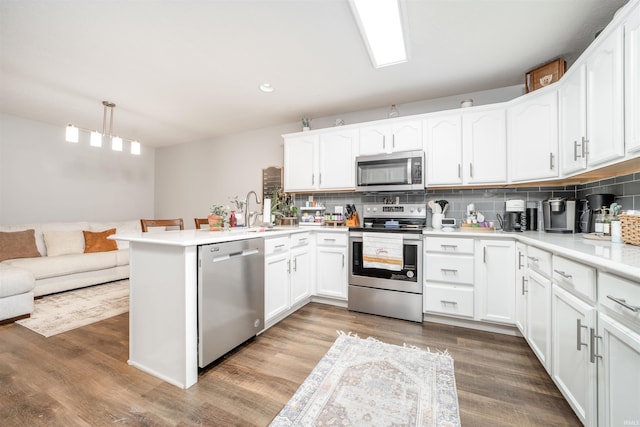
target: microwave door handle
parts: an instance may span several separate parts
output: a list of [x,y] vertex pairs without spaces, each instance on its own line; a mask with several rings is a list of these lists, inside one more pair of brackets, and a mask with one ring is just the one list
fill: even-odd
[[412,159],[410,156],[407,161],[407,178],[408,184],[413,184],[412,179]]

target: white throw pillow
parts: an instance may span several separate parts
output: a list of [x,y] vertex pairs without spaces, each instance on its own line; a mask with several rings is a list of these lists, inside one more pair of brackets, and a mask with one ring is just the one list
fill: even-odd
[[82,230],[66,231],[43,230],[43,235],[47,251],[47,256],[55,256],[71,254],[80,254],[84,253],[84,238]]

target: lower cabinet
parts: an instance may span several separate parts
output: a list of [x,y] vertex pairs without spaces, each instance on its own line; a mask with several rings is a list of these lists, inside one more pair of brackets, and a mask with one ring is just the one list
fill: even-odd
[[550,355],[551,345],[551,280],[528,268],[527,295],[527,329],[526,338],[530,346],[549,374],[551,371]]
[[596,426],[596,400],[597,396],[596,377],[596,365],[591,362],[590,354],[594,351],[590,337],[594,333],[596,325],[596,310],[594,306],[583,301],[553,283],[552,306],[552,378],[582,423],[586,426]]
[[476,320],[496,322],[511,325],[515,324],[515,289],[514,285],[515,277],[515,242],[511,240],[477,240],[476,244],[475,267],[475,284],[476,290],[475,294]]
[[346,233],[318,232],[316,236],[316,288],[315,293],[316,295],[342,299],[346,300],[348,295],[348,237]]
[[527,246],[517,241],[516,246],[515,299],[515,322],[516,326],[522,335],[526,338],[527,324],[527,270]]

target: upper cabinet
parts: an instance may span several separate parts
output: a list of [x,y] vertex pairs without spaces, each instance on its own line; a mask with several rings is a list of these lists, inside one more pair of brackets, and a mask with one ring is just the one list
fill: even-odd
[[480,111],[431,116],[424,120],[424,142],[427,159],[427,185],[447,185],[476,184],[506,182],[507,177],[506,160],[506,138],[505,117],[504,108],[496,108],[488,109],[484,108]]
[[420,120],[392,120],[375,124],[365,125],[360,128],[359,147],[359,154],[363,155],[389,153],[399,151],[422,150],[422,129]]
[[507,111],[510,181],[517,182],[558,177],[559,172],[558,159],[558,103],[556,89],[542,90],[538,93],[533,93],[510,106]]
[[284,143],[284,190],[288,192],[302,191],[355,189],[355,173],[354,168],[358,134],[358,129],[340,129],[316,134],[301,134],[286,137]]
[[624,24],[625,60],[625,144],[627,153],[632,153],[636,155],[640,153],[640,42],[640,3],[638,3],[627,19]]
[[618,27],[602,39],[595,40],[593,47],[584,61],[575,64],[573,69],[565,77],[560,89],[560,141],[563,157],[561,172],[565,175],[580,171],[588,167],[600,165],[624,157],[623,120],[623,27]]

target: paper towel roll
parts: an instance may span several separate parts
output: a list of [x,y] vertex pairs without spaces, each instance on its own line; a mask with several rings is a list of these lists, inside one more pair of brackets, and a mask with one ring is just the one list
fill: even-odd
[[263,202],[263,222],[266,224],[271,224],[271,199],[265,198]]

